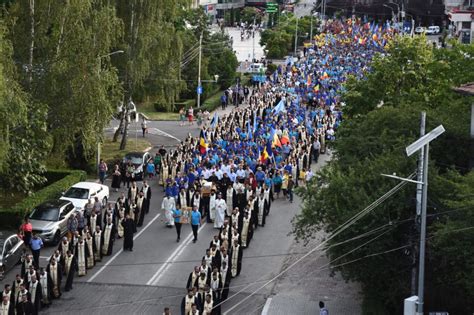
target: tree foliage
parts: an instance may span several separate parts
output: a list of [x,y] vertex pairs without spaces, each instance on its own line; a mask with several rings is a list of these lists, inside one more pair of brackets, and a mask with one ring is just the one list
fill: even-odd
[[[317,230],[325,229],[329,234],[398,183],[379,175],[395,173],[407,176],[416,170],[416,157],[406,158],[405,147],[419,137],[419,117],[422,110],[427,112],[427,132],[442,123],[447,132],[431,144],[429,180],[427,262],[425,297],[428,309],[441,309],[456,313],[473,312],[474,261],[472,257],[474,245],[472,198],[467,197],[474,195],[473,173],[465,174],[469,156],[467,151],[469,124],[470,100],[453,92],[451,87],[474,80],[472,56],[474,56],[473,46],[454,45],[451,50],[435,50],[421,38],[401,37],[392,42],[385,55],[376,57],[365,79],[357,81],[353,78],[348,81],[344,97],[346,117],[337,132],[337,139],[333,144],[334,158],[301,193],[304,203],[302,211],[294,220],[294,233],[303,240],[312,237]],[[361,282],[365,302],[364,311],[368,314],[397,314],[402,312],[403,299],[410,296],[410,278],[414,267],[419,236],[415,222],[415,187],[407,184],[404,188],[329,242],[327,252],[334,270],[339,270],[346,279]]]
[[[267,56],[270,58],[282,58],[289,53],[294,50],[294,41],[295,41],[297,17],[292,14],[288,14],[286,15],[281,15],[278,24],[272,28],[264,30],[261,34],[260,44],[268,50]],[[313,19],[313,36],[317,34],[316,30],[318,29],[319,20],[312,18],[309,16],[298,18],[298,34],[297,47],[302,46],[304,41],[309,41],[311,32],[311,19]]]

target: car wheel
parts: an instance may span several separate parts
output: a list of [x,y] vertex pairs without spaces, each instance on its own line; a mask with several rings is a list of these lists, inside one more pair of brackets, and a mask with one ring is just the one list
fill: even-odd
[[104,208],[107,206],[107,197],[104,197],[102,200],[102,204]]
[[61,239],[61,236],[60,231],[57,231],[54,236],[52,242],[52,243],[54,246],[58,245]]

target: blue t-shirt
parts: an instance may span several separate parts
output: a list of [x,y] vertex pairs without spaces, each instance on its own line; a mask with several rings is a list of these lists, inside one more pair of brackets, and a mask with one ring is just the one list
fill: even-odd
[[177,223],[181,222],[180,221],[180,217],[182,214],[181,210],[179,209],[174,209],[173,212],[174,217],[175,215],[174,220],[174,222]]
[[191,216],[191,224],[194,225],[199,225],[201,221],[201,215],[199,211],[192,211]]

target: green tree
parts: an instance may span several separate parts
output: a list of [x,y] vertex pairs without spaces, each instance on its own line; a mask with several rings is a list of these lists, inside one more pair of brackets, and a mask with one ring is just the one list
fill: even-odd
[[241,10],[240,21],[248,24],[249,25],[256,24],[260,24],[262,20],[262,14],[257,8],[253,7],[246,7]]
[[[62,157],[69,151],[68,161],[72,163],[79,159],[87,159],[91,157],[102,134],[102,130],[109,122],[120,95],[117,72],[110,65],[110,57],[102,58],[113,50],[121,31],[121,23],[115,16],[115,9],[106,0],[64,1],[59,7],[56,1],[33,1],[16,1],[8,11],[9,33],[14,49],[14,56],[23,86],[29,93],[35,104],[44,104],[47,108],[47,117],[48,131],[53,140],[53,154]],[[77,156],[76,152],[82,152],[81,156]]]
[[[465,176],[449,167],[465,170],[469,156],[467,152],[470,102],[452,91],[452,87],[474,79],[474,73],[460,69],[472,69],[472,61],[465,57],[473,48],[455,45],[452,51],[436,51],[422,38],[401,37],[394,40],[384,55],[375,58],[364,80],[349,79],[343,99],[345,119],[336,133],[337,140],[332,145],[334,158],[316,177],[308,187],[300,192],[304,203],[302,211],[294,220],[294,232],[299,238],[308,239],[321,229],[331,232],[381,196],[397,183],[379,176],[383,173],[396,173],[406,177],[416,169],[416,158],[406,158],[405,147],[418,137],[420,111],[427,111],[427,131],[442,123],[447,130],[444,135],[432,143],[430,150],[429,198],[428,202],[429,230],[427,246],[426,301],[428,307],[445,309],[454,313],[470,312],[474,309],[472,292],[473,274],[465,271],[473,269],[472,251],[473,245],[472,230],[458,230],[464,227],[472,227],[472,199],[465,197],[473,195],[472,174]],[[363,311],[368,314],[397,314],[401,312],[401,301],[411,293],[410,281],[419,237],[414,224],[415,204],[415,187],[408,185],[329,242],[327,250],[333,270],[340,270],[345,279],[357,281],[361,284],[364,297]],[[463,241],[448,244],[455,236]],[[463,211],[448,212],[462,207]]]
[[50,148],[49,136],[46,132],[46,112],[44,106],[31,102],[27,93],[24,92],[18,82],[12,57],[12,48],[9,41],[5,37],[5,29],[2,24],[0,28],[0,114],[1,118],[0,123],[0,187],[4,190],[15,190],[29,193],[37,185],[43,183],[45,179],[42,175],[45,169],[43,163],[44,159]]
[[[153,92],[159,101],[171,107],[180,90],[181,86],[177,81],[179,74],[179,61],[176,57],[181,55],[182,43],[176,31],[175,24],[181,8],[187,2],[174,0],[162,0],[158,1],[150,0],[135,0],[129,1],[117,0],[117,14],[124,26],[124,34],[121,42],[118,47],[126,52],[115,63],[119,70],[124,94],[124,102],[128,104],[140,89],[145,89],[146,92]],[[128,106],[124,106],[125,111],[121,116],[120,126],[114,136],[114,142],[118,139],[119,131],[124,130],[120,146],[121,151],[126,148],[128,128]]]

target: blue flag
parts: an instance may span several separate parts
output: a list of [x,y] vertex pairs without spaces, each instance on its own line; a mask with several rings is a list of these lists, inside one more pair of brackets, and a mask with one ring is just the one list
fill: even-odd
[[210,126],[214,129],[217,125],[219,118],[217,114],[217,112],[215,112],[210,124]]
[[276,114],[277,114],[285,109],[284,101],[282,98],[279,103],[273,108],[272,112]]

